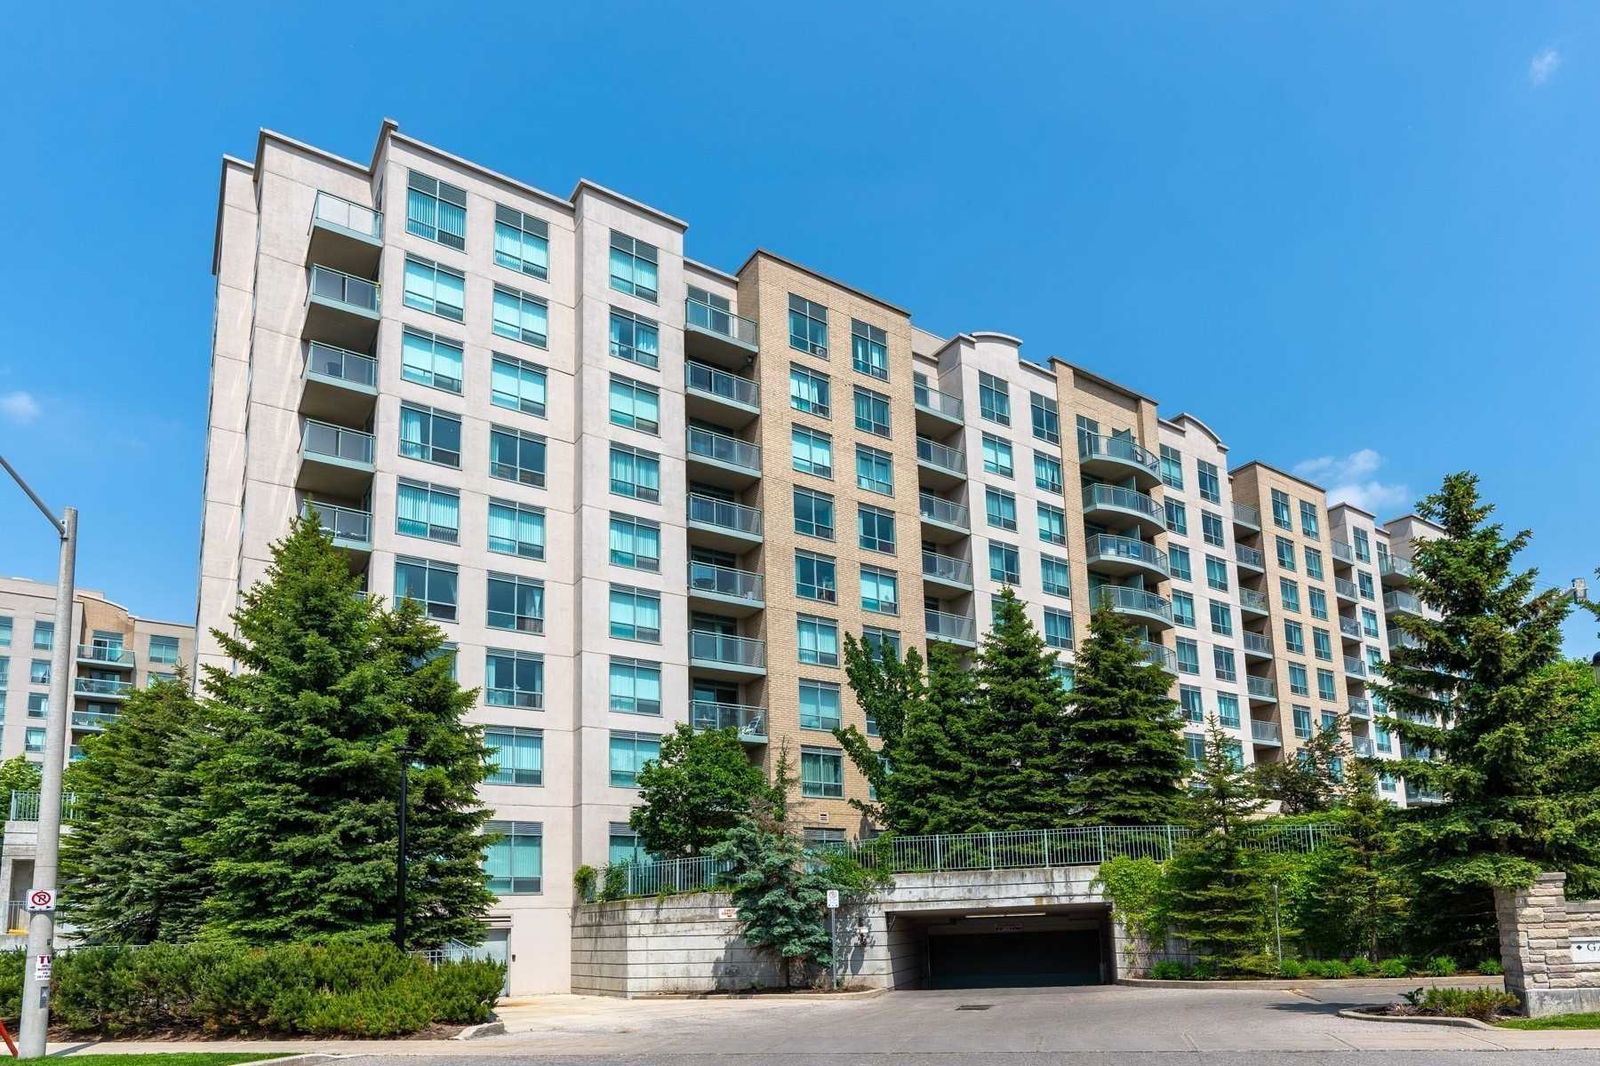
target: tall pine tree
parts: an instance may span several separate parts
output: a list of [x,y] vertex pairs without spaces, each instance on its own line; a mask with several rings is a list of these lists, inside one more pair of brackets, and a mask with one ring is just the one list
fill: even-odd
[[1149,662],[1133,629],[1109,604],[1101,603],[1091,613],[1088,638],[1078,650],[1075,663],[1075,687],[1070,694],[1071,708],[1062,740],[1069,780],[1066,789],[1071,821],[1078,824],[1152,825],[1173,821],[1183,797],[1180,781],[1190,769],[1175,703],[1168,695],[1171,680],[1161,668]]
[[1336,806],[1332,810],[1333,837],[1312,854],[1298,913],[1302,940],[1315,955],[1332,959],[1359,955],[1376,962],[1384,945],[1393,943],[1402,926],[1407,900],[1405,887],[1393,869],[1394,836],[1389,823],[1391,805],[1378,796],[1375,768],[1365,760],[1352,764],[1345,770]]
[[1353,760],[1353,747],[1343,739],[1342,731],[1348,728],[1347,719],[1340,715],[1337,722],[1319,729],[1289,758],[1253,764],[1251,774],[1256,787],[1263,798],[1279,803],[1279,812],[1288,815],[1307,814],[1328,811],[1340,803],[1345,793],[1344,783],[1345,769]]
[[907,834],[960,834],[984,829],[989,823],[985,806],[988,783],[983,773],[987,743],[974,678],[952,646],[937,642],[930,646],[925,698],[913,705],[906,717],[893,766],[892,780],[896,807],[892,828]]

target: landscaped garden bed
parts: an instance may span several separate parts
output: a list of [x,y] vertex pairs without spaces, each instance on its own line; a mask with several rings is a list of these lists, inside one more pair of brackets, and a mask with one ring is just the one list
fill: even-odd
[[1345,960],[1314,960],[1285,959],[1273,966],[1271,959],[1263,959],[1254,972],[1222,972],[1214,961],[1205,958],[1192,963],[1177,960],[1164,960],[1151,965],[1147,977],[1156,980],[1212,981],[1277,979],[1296,980],[1330,980],[1419,977],[1448,978],[1460,976],[1499,976],[1503,971],[1499,963],[1491,959],[1482,960],[1475,968],[1461,969],[1450,956],[1436,956],[1426,959],[1399,957],[1383,959],[1377,962],[1361,957]]

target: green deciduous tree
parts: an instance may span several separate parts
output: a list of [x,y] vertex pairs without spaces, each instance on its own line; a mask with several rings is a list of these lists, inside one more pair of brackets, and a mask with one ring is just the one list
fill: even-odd
[[849,803],[877,824],[907,832],[900,802],[904,790],[890,769],[905,764],[901,749],[906,723],[922,709],[926,696],[922,658],[914,647],[901,656],[895,647],[885,642],[875,644],[859,640],[847,633],[844,639],[844,657],[847,681],[858,705],[875,728],[877,744],[853,724],[833,731],[846,755],[868,781],[874,800],[851,799]]
[[1070,713],[1061,740],[1067,774],[1066,799],[1073,823],[1148,825],[1173,821],[1183,796],[1180,782],[1189,767],[1175,702],[1169,697],[1170,679],[1160,667],[1149,662],[1132,627],[1108,604],[1097,605],[1090,617],[1089,637],[1077,651]]
[[1280,812],[1286,815],[1308,814],[1328,811],[1338,804],[1345,794],[1344,776],[1353,756],[1352,746],[1342,737],[1345,721],[1342,716],[1337,725],[1317,729],[1292,757],[1253,764],[1251,777],[1259,793],[1265,799],[1278,802]]
[[39,764],[29,760],[22,754],[0,762],[0,795],[7,804],[13,792],[38,792],[41,786],[41,770]]
[[697,731],[680,722],[671,733],[662,738],[659,758],[647,763],[638,773],[639,803],[628,819],[645,851],[661,859],[700,855],[724,839],[733,828],[749,818],[756,805],[766,801],[771,791],[763,771],[750,761],[735,729]]

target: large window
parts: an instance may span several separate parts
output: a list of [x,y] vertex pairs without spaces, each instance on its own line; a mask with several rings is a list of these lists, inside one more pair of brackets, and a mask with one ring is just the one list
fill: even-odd
[[1020,556],[1016,547],[998,542],[991,541],[989,548],[989,568],[991,580],[1014,586],[1020,583]]
[[1204,719],[1204,714],[1202,690],[1197,687],[1189,685],[1179,685],[1180,698],[1179,703],[1187,721],[1193,723],[1201,723]]
[[1062,462],[1056,458],[1035,450],[1034,454],[1035,485],[1040,489],[1060,493],[1064,485]]
[[1169,545],[1168,552],[1170,573],[1174,580],[1192,581],[1192,570],[1191,557],[1188,548],[1176,545]]
[[1228,571],[1225,560],[1219,557],[1208,555],[1206,559],[1206,573],[1208,587],[1225,592],[1229,587]]
[[797,634],[798,660],[802,663],[826,666],[837,666],[839,661],[839,640],[837,623],[828,619],[800,614],[797,619]]
[[1193,629],[1196,625],[1196,619],[1193,595],[1186,592],[1174,591],[1171,597],[1174,621],[1175,625]]
[[1214,600],[1208,601],[1209,607],[1210,626],[1213,633],[1226,636],[1232,634],[1233,630],[1232,614],[1230,605],[1225,602]]
[[980,371],[978,375],[979,385],[980,415],[985,419],[1004,425],[1010,425],[1011,419],[1008,384],[1002,379]]
[[1182,456],[1180,452],[1167,445],[1159,445],[1159,452],[1160,458],[1159,462],[1161,478],[1167,486],[1181,490],[1184,484],[1183,475]]
[[1043,612],[1043,631],[1045,643],[1051,648],[1068,649],[1073,647],[1072,619],[1070,613],[1056,609],[1045,608]]
[[796,487],[793,491],[793,501],[796,533],[831,540],[835,537],[835,511],[833,497],[828,494]]
[[989,525],[1014,532],[1018,529],[1015,497],[1010,493],[988,487],[985,491],[987,520]]
[[458,394],[462,392],[463,350],[460,345],[427,332],[407,327],[402,331],[402,377],[406,380]]
[[1282,529],[1293,530],[1293,517],[1291,501],[1288,495],[1281,490],[1273,489],[1270,493],[1272,514],[1275,525]]
[[610,453],[610,489],[613,494],[653,502],[660,499],[660,463],[656,456],[622,445],[612,445]]
[[1297,705],[1292,707],[1293,734],[1298,739],[1311,739],[1313,732],[1312,713],[1310,707]]
[[548,310],[546,301],[507,287],[496,285],[494,289],[492,331],[497,335],[543,348],[547,346],[548,332]]
[[892,458],[890,454],[864,445],[858,445],[856,451],[857,486],[862,489],[889,496],[893,496],[893,477]]
[[1299,506],[1301,529],[1303,535],[1313,539],[1319,539],[1320,535],[1319,513],[1315,504],[1308,501],[1300,501]]
[[494,838],[485,850],[485,870],[488,876],[488,890],[496,896],[540,893],[542,878],[542,824],[536,822],[490,821],[485,824],[485,832]]
[[983,467],[985,472],[1009,478],[1013,476],[1014,471],[1013,450],[1011,444],[1001,437],[985,432],[982,436],[982,445]]
[[1221,725],[1230,728],[1239,728],[1241,724],[1241,718],[1238,697],[1232,694],[1224,693],[1219,693],[1217,697],[1218,717]]
[[1288,666],[1289,685],[1291,694],[1301,696],[1308,696],[1310,692],[1307,668],[1303,664],[1291,663]]
[[1226,682],[1232,682],[1237,680],[1236,658],[1234,652],[1230,649],[1219,647],[1213,647],[1214,673],[1217,679]]
[[1284,620],[1285,651],[1296,654],[1305,654],[1304,628],[1302,623],[1290,620]]
[[153,635],[149,637],[147,660],[149,664],[174,664],[179,661],[180,651],[180,642],[178,637],[166,635]]
[[13,631],[13,619],[8,616],[0,616],[0,647],[10,647],[12,643]]
[[825,418],[829,417],[831,412],[830,383],[828,375],[813,372],[791,363],[790,374],[790,391],[791,407],[795,410]]
[[790,293],[788,297],[789,325],[789,339],[791,347],[808,354],[826,358],[828,353],[828,343],[826,317],[828,312],[825,306]]
[[464,189],[411,170],[408,176],[407,199],[407,232],[455,249],[464,249],[466,226],[466,194]]
[[791,441],[793,468],[797,471],[827,478],[832,477],[832,448],[831,435],[797,426],[792,428]]
[[1037,508],[1039,535],[1045,542],[1058,545],[1066,545],[1066,513],[1063,509],[1039,501]]
[[644,571],[658,572],[660,568],[661,536],[659,523],[627,515],[611,514],[609,526],[609,559],[612,564]]
[[650,434],[658,434],[660,422],[660,402],[658,390],[652,386],[617,375],[611,375],[609,390],[609,419],[612,424]]
[[498,265],[541,279],[548,277],[548,227],[544,220],[504,206],[495,205],[494,258]]
[[49,651],[54,649],[54,623],[50,621],[36,621],[33,626],[32,637],[32,645],[35,650]]
[[1276,556],[1279,566],[1286,571],[1293,572],[1297,570],[1296,555],[1293,542],[1287,538],[1281,537],[1275,537]]
[[654,320],[613,308],[610,313],[610,351],[612,356],[653,368],[658,367],[659,353],[659,326]]
[[406,306],[458,322],[464,320],[464,274],[426,259],[407,255],[405,263],[403,290],[403,302]]
[[1313,628],[1313,653],[1316,658],[1326,661],[1332,661],[1331,635],[1329,630],[1318,628]]
[[646,763],[658,759],[660,754],[659,735],[628,731],[611,731],[609,738],[609,752],[610,784],[614,787],[636,788],[638,773]]
[[892,512],[871,506],[858,505],[858,542],[860,547],[867,550],[894,554],[896,546],[895,521]]
[[1213,503],[1221,503],[1219,472],[1217,466],[1203,460],[1197,460],[1197,475],[1198,491],[1203,500]]
[[630,658],[612,657],[609,664],[609,708],[615,712],[653,716],[660,716],[662,708],[662,693],[661,670],[659,664]]
[[855,370],[873,377],[886,380],[888,375],[887,336],[883,329],[858,320],[852,320],[852,365]]
[[885,437],[890,436],[890,414],[889,397],[873,390],[858,387],[854,387],[854,415],[856,428],[862,431]]
[[891,614],[898,614],[898,576],[892,571],[864,565],[861,569],[860,577],[861,585],[861,605],[863,609],[880,613]]
[[1060,421],[1058,404],[1055,399],[1038,393],[1030,393],[1030,404],[1033,435],[1037,438],[1055,444],[1060,443]]
[[545,515],[542,509],[500,499],[490,499],[488,509],[488,549],[492,552],[515,555],[526,558],[541,559],[545,556]]
[[1071,573],[1070,564],[1065,560],[1044,554],[1041,558],[1041,578],[1044,591],[1050,594],[1071,597]]
[[494,768],[484,781],[488,784],[538,786],[543,784],[543,757],[542,730],[500,726],[487,726],[484,731],[484,742],[489,751],[488,761]]
[[450,414],[425,407],[403,404],[400,411],[399,448],[401,456],[455,468],[460,468],[461,450],[461,419]]
[[1186,505],[1180,501],[1170,498],[1163,500],[1164,505],[1165,521],[1168,531],[1175,535],[1186,536],[1188,531]]
[[842,754],[839,750],[801,747],[801,773],[802,795],[808,798],[843,798],[843,761]]
[[1223,522],[1221,516],[1212,512],[1202,510],[1202,536],[1204,541],[1209,544],[1220,547],[1225,546],[1225,538]]
[[1280,578],[1280,599],[1285,610],[1298,613],[1301,608],[1298,582],[1288,578]]
[[1177,667],[1180,673],[1189,674],[1199,674],[1199,655],[1197,641],[1180,637],[1175,640]]
[[658,296],[658,252],[655,246],[613,230],[610,237],[610,284],[613,289],[654,303]]
[[609,592],[609,632],[612,637],[648,643],[659,643],[661,638],[661,613],[659,593],[643,589],[613,585]]
[[445,543],[456,543],[458,539],[460,501],[459,494],[455,489],[399,478],[397,486],[397,532],[403,535],[420,537]]
[[1331,670],[1318,669],[1317,674],[1318,695],[1321,700],[1328,702],[1337,702],[1337,691],[1335,675]]
[[1323,579],[1324,575],[1322,554],[1320,550],[1307,547],[1304,551],[1307,577],[1317,580]]
[[841,726],[841,709],[840,689],[837,684],[802,679],[799,683],[799,723],[801,728],[830,731]]
[[457,617],[458,568],[451,564],[401,556],[397,558],[395,572],[395,599],[414,599],[422,605],[427,616],[440,621],[455,621]]
[[1329,616],[1326,593],[1321,588],[1311,587],[1308,591],[1309,612],[1314,619],[1327,620]]
[[837,601],[837,569],[835,560],[830,557],[798,550],[795,557],[796,595],[800,598],[822,602],[833,603]]
[[489,472],[492,477],[533,486],[545,485],[547,451],[545,437],[503,427],[492,426],[490,436],[490,457]]
[[547,401],[547,376],[545,370],[532,363],[495,352],[491,365],[491,403],[496,406],[540,417],[545,417]]
[[487,626],[491,628],[537,634],[544,632],[544,587],[542,582],[521,576],[490,572],[487,577]]

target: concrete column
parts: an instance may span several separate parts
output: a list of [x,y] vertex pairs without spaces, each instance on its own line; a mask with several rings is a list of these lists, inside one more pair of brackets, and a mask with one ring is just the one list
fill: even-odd
[[1569,911],[1565,902],[1565,873],[1543,873],[1528,888],[1513,891],[1495,890],[1495,900],[1506,989],[1519,997],[1530,1017],[1600,1008],[1600,987],[1585,987],[1572,955]]

